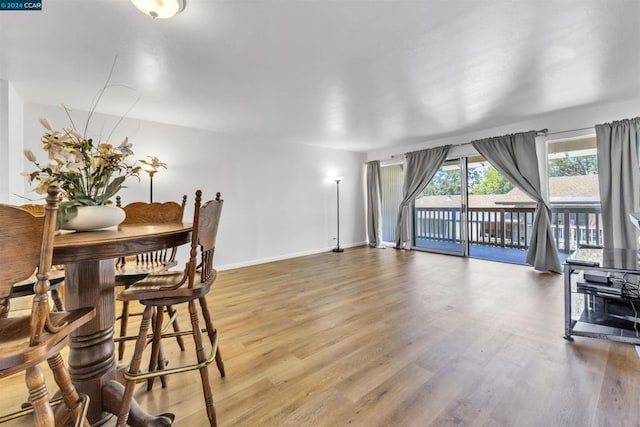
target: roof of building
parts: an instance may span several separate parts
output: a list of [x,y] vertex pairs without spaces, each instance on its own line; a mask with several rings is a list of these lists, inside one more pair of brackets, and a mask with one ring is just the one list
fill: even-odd
[[[580,176],[549,177],[549,191],[552,204],[570,204],[599,203],[598,175],[582,175]],[[532,206],[534,201],[516,186],[506,194],[469,195],[469,208],[492,208],[499,207]],[[428,196],[416,199],[416,207],[436,207],[455,208],[460,206],[461,202],[460,196]]]

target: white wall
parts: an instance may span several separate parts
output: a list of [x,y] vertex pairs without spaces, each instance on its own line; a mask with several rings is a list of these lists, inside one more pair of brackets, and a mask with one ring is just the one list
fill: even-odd
[[[214,198],[216,190],[221,192],[225,203],[217,245],[216,261],[218,268],[227,268],[328,250],[335,245],[336,223],[336,205],[335,182],[327,180],[327,176],[342,175],[344,179],[340,186],[341,204],[340,240],[343,247],[365,242],[363,178],[364,154],[308,146],[260,141],[241,141],[207,131],[125,118],[109,141],[117,146],[126,135],[132,144],[136,160],[153,154],[168,164],[168,169],[159,171],[154,178],[154,201],[180,200],[183,193],[190,197],[185,218],[191,218],[194,191],[201,188],[206,199]],[[62,108],[26,103],[24,117],[24,146],[33,150],[41,161],[45,158],[39,142],[43,130],[38,121],[41,116],[49,118],[55,128],[68,127],[69,122]],[[134,179],[127,181],[127,188],[120,193],[125,203],[136,200],[149,200],[149,178],[143,171],[140,182]],[[94,115],[89,136],[108,135],[118,118],[112,116]],[[86,112],[74,112],[72,117],[78,127],[84,127]],[[25,170],[31,170],[30,163],[21,160]]]
[[[14,159],[23,158],[24,144],[24,100],[21,95],[17,92],[14,86],[9,81],[8,88],[9,123],[8,128],[9,136],[8,159]],[[9,166],[9,201],[13,204],[23,204],[25,201],[16,195],[21,195],[25,179],[21,174],[23,170],[21,161],[10,161]]]
[[23,126],[24,104],[23,98],[18,93],[10,82],[0,79],[0,201],[5,201],[14,204],[20,204],[25,202],[14,194],[22,194],[23,178],[19,175],[22,170],[22,164],[20,160],[23,150]]
[[[451,144],[454,151],[450,152],[450,157],[457,155],[465,156],[470,148],[454,146],[468,143],[474,140],[530,130],[548,129],[550,133],[563,132],[561,135],[550,135],[547,139],[567,138],[584,135],[595,134],[594,126],[598,124],[636,117],[640,115],[640,98],[630,101],[620,102],[598,107],[589,106],[542,114],[529,120],[504,126],[486,129],[452,137],[430,138],[423,141],[391,148],[369,151],[367,155],[367,161],[376,160],[385,160],[404,153],[429,148]],[[589,128],[591,129],[563,133],[566,130]]]
[[8,118],[8,81],[0,79],[0,201],[8,201],[10,192],[9,189],[9,166],[11,162],[9,155],[9,141]]

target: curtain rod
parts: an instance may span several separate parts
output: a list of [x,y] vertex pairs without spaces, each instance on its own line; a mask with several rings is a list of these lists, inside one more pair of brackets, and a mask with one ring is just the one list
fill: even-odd
[[[590,130],[594,129],[594,125],[589,127],[586,127],[566,130],[551,132],[546,128],[539,130],[535,131],[537,136],[546,136],[567,133],[585,130]],[[396,154],[392,155],[387,159],[380,159],[380,161],[383,161],[397,159],[401,159],[405,158],[405,154],[403,153],[401,154]],[[469,145],[471,145],[471,142],[465,142],[467,143],[453,144],[453,146],[459,147]]]
[[[549,132],[548,128],[538,130],[534,131],[536,134],[536,136],[546,136],[554,133],[549,133]],[[473,142],[468,142],[466,143],[457,144],[454,146],[460,146],[471,145],[472,143]],[[568,130],[566,131],[562,131],[565,132],[570,132],[574,130]],[[480,138],[483,139],[487,139],[485,138]],[[560,132],[555,132],[558,133]],[[505,134],[508,135],[510,134]],[[488,137],[491,138],[493,137]]]
[[552,135],[566,133],[578,131],[587,130],[591,130],[595,128],[595,126],[589,126],[591,127],[586,127],[574,129],[560,131],[550,132],[546,132],[545,135]]
[[[536,130],[536,136],[546,136],[560,134],[573,132],[585,130],[590,130],[594,129],[594,126],[589,126],[591,127],[587,127],[572,129],[565,130],[559,131],[551,132],[550,133],[548,128],[545,128],[540,130]],[[460,146],[469,145],[472,143],[471,142],[469,142],[465,143],[458,144],[455,146]]]

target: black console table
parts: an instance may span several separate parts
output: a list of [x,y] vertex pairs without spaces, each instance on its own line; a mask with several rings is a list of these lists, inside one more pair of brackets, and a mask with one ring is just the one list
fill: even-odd
[[566,261],[564,267],[565,312],[565,339],[573,340],[572,336],[582,336],[600,338],[640,345],[640,272],[639,251],[624,249],[589,249],[583,248],[575,251]]

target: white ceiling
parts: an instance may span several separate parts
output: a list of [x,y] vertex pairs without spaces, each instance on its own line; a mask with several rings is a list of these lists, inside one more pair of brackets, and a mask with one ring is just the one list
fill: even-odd
[[302,1],[188,0],[185,11],[171,20],[153,20],[137,11],[128,0],[42,0],[42,12],[0,11],[0,79],[10,80],[28,102],[68,106],[86,110],[92,98],[104,82],[115,56],[117,61],[111,83],[119,85],[107,91],[97,111],[121,115],[139,98],[128,117],[206,129],[231,137],[258,141],[275,140],[362,151],[390,147],[514,123],[544,113],[634,99],[640,94],[640,0],[597,1],[589,0],[431,1]]

